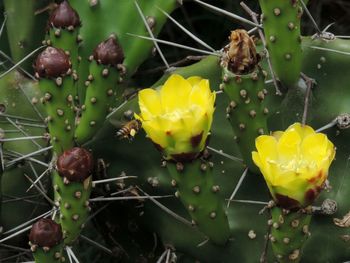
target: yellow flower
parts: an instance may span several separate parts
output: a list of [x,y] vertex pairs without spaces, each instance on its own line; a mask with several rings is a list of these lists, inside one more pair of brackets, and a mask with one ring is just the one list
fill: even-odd
[[179,75],[172,75],[158,91],[150,88],[139,91],[138,99],[139,97],[140,116],[134,115],[142,122],[142,126],[147,135],[162,153],[166,159],[172,159],[176,161],[190,161],[197,157],[204,150],[209,132],[212,124],[215,99],[215,92],[211,92],[208,80],[197,77],[192,77],[185,79]]
[[330,165],[334,158],[335,154],[335,147],[325,134],[317,133],[309,126],[303,126],[299,123],[295,123],[288,128],[285,132],[278,131],[271,136],[264,135],[260,136],[255,140],[257,151],[252,152],[252,157],[254,162],[259,168],[264,177],[272,196],[277,203],[281,206],[288,209],[293,208],[304,207],[311,204],[319,194],[327,178]]

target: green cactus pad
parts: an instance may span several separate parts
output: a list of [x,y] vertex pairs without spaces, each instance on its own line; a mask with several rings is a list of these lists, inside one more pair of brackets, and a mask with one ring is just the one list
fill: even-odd
[[269,222],[272,226],[272,230],[270,236],[269,236],[274,254],[277,260],[282,263],[293,262],[299,262],[301,258],[302,250],[304,244],[310,235],[309,228],[310,223],[311,219],[311,215],[307,212],[302,210],[296,211],[291,211],[283,209],[278,207],[273,207],[271,211],[272,220]]
[[54,181],[55,183],[54,188],[58,193],[60,208],[61,217],[60,219],[64,237],[64,243],[68,245],[72,244],[76,239],[79,235],[85,223],[90,211],[88,199],[89,200],[91,189],[92,184],[91,183],[92,178],[91,176],[86,179],[82,182],[70,182],[64,177],[57,176]]
[[55,81],[48,79],[41,79],[39,84],[43,95],[42,101],[45,106],[47,114],[47,121],[51,138],[51,143],[56,153],[59,154],[65,150],[74,146],[74,129],[75,115],[73,103],[73,95],[71,92],[74,83],[72,78],[68,76]]
[[209,163],[197,159],[189,163],[177,163],[169,162],[167,165],[169,172],[173,179],[171,184],[178,190],[175,194],[181,201],[191,216],[193,225],[197,226],[199,230],[205,234],[210,240],[219,245],[225,245],[230,236],[230,231],[227,216],[223,207],[223,203],[219,194],[219,187],[214,184],[214,178],[212,169]]
[[300,32],[300,23],[302,11],[298,0],[293,1],[277,0],[259,0],[260,5],[263,13],[263,24],[267,46],[274,71],[281,82],[286,85],[292,85],[299,79],[302,63],[302,54]]
[[33,249],[32,253],[35,260],[35,263],[53,263],[64,262],[62,255],[63,246],[64,245],[60,244],[53,247],[48,250],[45,249],[40,247],[35,248],[35,250]]
[[87,88],[85,100],[85,103],[82,107],[82,115],[78,124],[75,135],[77,143],[81,145],[93,137],[104,122],[109,111],[114,105],[116,101],[116,90],[120,76],[118,71],[116,68],[100,65],[94,59],[90,66],[90,80],[86,81]]
[[253,162],[251,157],[251,153],[255,148],[255,139],[260,135],[268,133],[267,122],[268,108],[265,107],[263,102],[267,93],[264,82],[265,77],[262,71],[258,69],[252,73],[244,75],[236,75],[225,68],[223,70],[223,82],[221,87],[229,97],[230,101],[227,111],[227,117],[230,122],[235,134],[235,139],[238,144],[240,150],[244,161],[251,171],[257,173],[258,169]]

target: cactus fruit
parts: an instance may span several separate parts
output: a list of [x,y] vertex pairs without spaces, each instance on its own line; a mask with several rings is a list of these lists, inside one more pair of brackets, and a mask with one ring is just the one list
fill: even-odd
[[115,36],[113,35],[106,40],[102,42],[96,47],[92,56],[90,56],[90,74],[85,84],[87,86],[87,90],[84,104],[82,107],[82,113],[75,134],[76,142],[81,145],[91,139],[104,122],[107,115],[116,102],[116,94],[118,85],[122,80],[122,78],[125,73],[125,68],[122,64],[124,59],[124,53]]
[[52,220],[50,219],[43,218],[33,224],[30,232],[29,237],[31,249],[36,263],[46,263],[63,262],[65,257],[62,257],[63,243],[63,236],[61,226]]
[[57,164],[57,169],[59,176],[54,179],[54,189],[58,192],[59,196],[60,214],[61,212],[60,221],[62,226],[64,237],[64,244],[72,244],[76,239],[84,226],[90,210],[89,204],[89,200],[92,184],[92,174],[94,165],[93,158],[90,152],[83,148],[76,147],[66,151],[58,157]]
[[259,56],[256,52],[256,48],[254,42],[245,30],[231,31],[230,42],[225,48],[221,63],[223,70],[222,76],[223,82],[220,87],[225,91],[229,98],[230,102],[227,108],[227,117],[230,122],[235,134],[235,139],[238,144],[240,150],[244,161],[251,171],[256,172],[258,171],[251,159],[251,152],[254,148],[255,138],[262,134],[268,133],[267,120],[269,110],[264,104],[264,100],[267,93],[265,86],[265,74],[258,64],[259,60]]
[[279,80],[285,85],[289,86],[294,84],[299,78],[302,65],[302,53],[300,28],[302,12],[302,9],[298,0],[287,1],[281,0],[259,0],[262,11],[262,17],[266,41],[273,68]]
[[44,51],[39,54],[34,65],[36,73],[36,76],[39,80],[40,89],[43,95],[42,102],[45,106],[48,115],[46,119],[47,121],[51,137],[51,142],[56,153],[60,153],[65,150],[73,147],[74,129],[75,115],[73,101],[73,96],[72,92],[74,84],[73,78],[71,76],[72,72],[71,67],[71,63],[68,55],[63,50],[52,47],[47,47]]

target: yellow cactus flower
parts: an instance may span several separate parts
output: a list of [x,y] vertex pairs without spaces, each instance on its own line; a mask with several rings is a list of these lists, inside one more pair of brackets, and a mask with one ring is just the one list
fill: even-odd
[[313,202],[320,192],[327,178],[330,165],[335,156],[335,147],[325,134],[317,133],[309,126],[305,125],[303,126],[299,123],[295,123],[288,128],[285,132],[277,131],[270,136],[264,135],[260,136],[255,140],[257,151],[252,152],[252,157],[254,162],[259,168],[264,177],[271,194],[277,204],[284,208],[290,209],[304,207],[309,205]]
[[138,96],[140,111],[140,115],[134,116],[142,122],[142,126],[147,135],[162,153],[166,159],[172,159],[176,161],[189,161],[195,159],[204,150],[212,123],[213,117],[215,98],[215,92],[211,92],[208,80],[197,77],[192,77],[185,79],[179,75],[171,75],[162,87],[158,90],[148,88],[140,91]]

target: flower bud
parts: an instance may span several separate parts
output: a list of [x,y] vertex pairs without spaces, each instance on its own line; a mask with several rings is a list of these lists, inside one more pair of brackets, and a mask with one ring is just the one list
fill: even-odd
[[30,232],[29,237],[30,242],[34,245],[37,245],[41,247],[48,247],[50,248],[56,245],[62,241],[63,236],[62,232],[61,225],[57,223],[50,219],[44,218],[41,219],[35,223],[33,225]]
[[121,46],[114,35],[112,35],[106,40],[102,42],[94,49],[93,54],[94,59],[100,64],[106,65],[117,66],[117,65],[122,63],[124,59],[124,54],[123,50]]
[[34,68],[36,73],[39,77],[50,78],[56,78],[62,76],[64,76],[71,67],[71,63],[67,54],[61,49],[56,48],[52,47],[48,47],[39,54],[34,64]]
[[77,182],[81,182],[90,176],[93,171],[94,163],[92,154],[87,150],[83,148],[76,147],[69,150],[64,151],[59,157],[57,161],[57,169],[60,176],[65,177],[70,181]]

